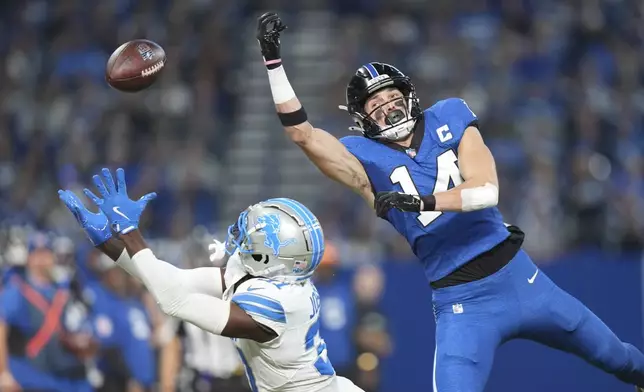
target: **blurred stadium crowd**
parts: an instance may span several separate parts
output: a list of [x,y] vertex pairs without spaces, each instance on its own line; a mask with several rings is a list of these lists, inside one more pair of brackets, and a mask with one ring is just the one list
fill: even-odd
[[[0,257],[4,270],[2,315],[8,339],[0,343],[0,368],[4,346],[17,372],[33,365],[55,374],[55,364],[68,363],[106,391],[120,391],[129,382],[133,392],[157,385],[170,391],[175,373],[184,391],[245,390],[242,373],[228,342],[163,318],[140,286],[92,251],[55,193],[60,187],[80,191],[100,166],[126,167],[132,195],[155,191],[160,195],[145,215],[145,229],[160,257],[187,268],[208,263],[207,243],[228,225],[227,218],[245,207],[228,188],[231,182],[253,181],[240,174],[232,178],[231,154],[241,146],[235,135],[244,132],[249,96],[263,95],[269,113],[272,109],[266,82],[253,91],[244,84],[248,67],[264,73],[253,36],[254,18],[263,9],[278,9],[293,26],[283,44],[305,52],[309,44],[326,52],[320,63],[329,79],[310,86],[316,75],[303,74],[293,82],[296,92],[315,87],[314,123],[340,136],[351,121],[335,108],[344,102],[344,86],[353,71],[366,61],[389,61],[411,76],[425,107],[445,96],[462,96],[482,120],[482,133],[496,157],[502,191],[501,207],[507,220],[527,232],[526,247],[538,261],[576,247],[594,244],[612,250],[639,250],[644,242],[643,123],[644,116],[642,2],[626,0],[396,0],[189,0],[119,0],[102,2],[39,0],[0,3]],[[385,282],[375,260],[410,259],[407,245],[357,199],[319,175],[312,175],[312,197],[276,193],[290,176],[275,174],[269,158],[256,164],[267,184],[253,201],[272,196],[294,196],[314,209],[334,246],[317,278],[323,302],[323,332],[335,367],[370,392],[378,389],[378,358],[387,355],[393,344],[377,302]],[[170,59],[158,84],[140,94],[122,94],[106,87],[103,70],[110,53],[124,41],[143,37],[162,43]],[[72,357],[56,362],[12,346],[21,327],[36,332],[55,312],[62,321],[42,350]],[[255,147],[269,149],[287,143],[272,112],[261,130],[277,141]],[[71,293],[64,311],[55,307],[58,290]],[[285,68],[302,60],[285,54]],[[44,240],[35,230],[53,233]],[[297,34],[307,27],[318,34]],[[57,390],[75,390],[67,384]]]

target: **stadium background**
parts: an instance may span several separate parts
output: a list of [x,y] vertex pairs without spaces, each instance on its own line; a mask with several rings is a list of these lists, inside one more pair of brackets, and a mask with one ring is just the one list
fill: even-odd
[[[145,214],[145,230],[160,257],[184,267],[208,264],[206,245],[248,204],[272,196],[288,196],[307,204],[319,217],[334,249],[327,258],[335,274],[330,281],[320,275],[326,340],[336,367],[370,391],[425,391],[431,388],[433,328],[429,288],[403,240],[370,212],[356,196],[325,179],[283,135],[273,109],[265,73],[254,37],[255,17],[267,8],[280,11],[289,28],[282,41],[285,68],[315,125],[344,136],[350,119],[337,109],[350,74],[367,61],[392,62],[413,78],[423,105],[448,96],[462,96],[482,120],[482,132],[496,158],[501,184],[501,208],[507,221],[518,225],[527,233],[526,248],[554,279],[594,309],[623,339],[643,348],[641,251],[644,231],[643,132],[644,93],[642,2],[624,0],[432,0],[301,0],[295,1],[223,0],[120,0],[97,2],[74,0],[25,0],[0,3],[0,247],[4,269],[24,263],[31,230],[53,231],[58,239],[59,264],[74,259],[96,280],[103,276],[78,227],[55,194],[59,186],[79,191],[100,166],[126,167],[133,195],[155,190],[160,195]],[[523,342],[512,342],[499,351],[488,391],[630,391],[628,387],[572,357]],[[143,37],[161,43],[169,59],[160,81],[144,93],[126,95],[107,88],[103,70],[109,54],[124,41]],[[153,305],[148,307],[152,332],[163,329]],[[146,295],[137,292],[135,300],[146,303]],[[205,359],[216,369],[222,361]]]

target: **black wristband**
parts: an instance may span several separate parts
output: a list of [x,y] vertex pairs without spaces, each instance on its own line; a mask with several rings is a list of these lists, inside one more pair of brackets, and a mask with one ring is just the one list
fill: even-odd
[[277,113],[280,120],[283,126],[286,127],[296,126],[308,121],[307,115],[303,107],[293,112],[287,113]]
[[429,194],[431,195],[421,196],[420,198],[423,204],[423,211],[433,211],[435,210],[436,202],[435,196],[433,194]]

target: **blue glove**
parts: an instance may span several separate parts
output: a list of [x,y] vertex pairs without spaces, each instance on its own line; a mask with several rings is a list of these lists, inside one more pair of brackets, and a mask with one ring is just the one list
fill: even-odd
[[138,228],[140,217],[148,202],[156,198],[156,193],[150,193],[145,195],[136,201],[130,199],[127,192],[124,170],[120,168],[116,170],[117,186],[109,170],[104,167],[101,172],[102,179],[97,175],[92,176],[94,183],[102,198],[98,197],[87,188],[84,192],[99,208],[107,217],[111,225],[113,230],[121,234],[125,234]]
[[112,235],[107,216],[99,210],[99,213],[94,213],[88,210],[77,196],[71,190],[59,190],[58,193],[60,199],[72,213],[94,246],[100,245],[108,240]]

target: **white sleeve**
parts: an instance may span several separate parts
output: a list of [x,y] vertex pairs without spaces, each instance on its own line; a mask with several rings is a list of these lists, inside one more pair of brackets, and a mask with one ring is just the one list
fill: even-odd
[[[203,267],[192,269],[180,269],[171,264],[158,259],[155,267],[160,270],[158,272],[172,277],[181,283],[185,290],[192,293],[199,293],[221,298],[223,293],[222,276],[220,267]],[[116,262],[116,264],[134,277],[142,281],[141,272],[135,263],[128,255],[127,250],[123,250],[121,255]]]
[[247,286],[246,290],[241,291],[234,294],[231,301],[241,308],[247,314],[257,322],[273,330],[279,337],[286,329],[287,316],[283,305],[276,294],[277,288],[260,280],[258,280]]
[[[221,334],[229,319],[230,313],[230,304],[215,296],[193,290],[201,285],[193,285],[189,280],[194,274],[187,275],[182,272],[195,270],[181,270],[168,263],[158,260],[150,249],[145,249],[132,256],[130,265],[152,295],[164,313],[170,316],[180,318],[214,334]],[[221,280],[220,269],[215,267],[208,267],[202,269],[216,269],[218,274],[216,280],[219,284],[219,296],[221,296]]]

